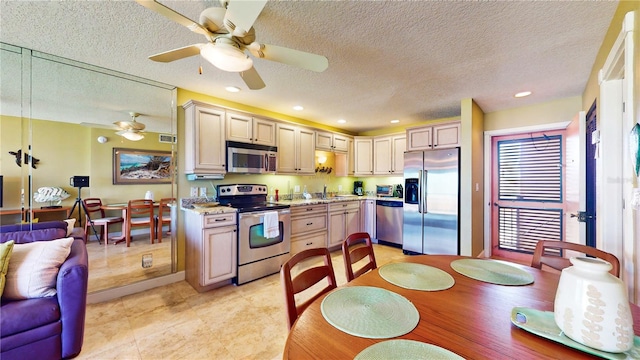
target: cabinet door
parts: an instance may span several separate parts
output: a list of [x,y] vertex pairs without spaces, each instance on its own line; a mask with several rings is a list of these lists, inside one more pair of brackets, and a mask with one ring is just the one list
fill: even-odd
[[446,124],[435,126],[433,128],[433,148],[447,148],[456,147],[460,145],[460,122],[450,124]]
[[334,151],[347,152],[349,149],[349,142],[350,138],[342,135],[334,134],[333,137],[333,149]]
[[375,229],[375,223],[376,215],[375,200],[363,200],[361,208],[361,231],[366,232],[372,237],[370,238],[376,238]]
[[379,175],[390,175],[392,172],[392,137],[379,137],[374,139],[373,143],[374,165],[373,173]]
[[316,131],[316,149],[319,150],[325,150],[329,151],[333,150],[333,134],[331,133],[318,131],[317,133]]
[[309,129],[299,128],[299,140],[298,144],[299,144],[297,152],[299,162],[298,163],[298,174],[304,174],[315,175],[315,131]]
[[250,116],[227,112],[227,128],[226,139],[232,141],[236,141],[240,142],[251,143],[253,139],[252,136],[252,117]]
[[297,135],[296,127],[283,124],[276,124],[277,134],[278,158],[277,169],[278,173],[297,173],[296,137]]
[[203,257],[202,261],[203,265],[202,284],[204,286],[213,284],[221,281],[230,279],[236,276],[236,261],[237,255],[236,226],[225,226],[227,227],[209,228],[203,230]]
[[355,142],[354,146],[355,150],[354,154],[355,158],[355,166],[354,173],[357,175],[373,175],[373,138],[355,138],[354,141]]
[[354,209],[352,210],[348,210],[345,214],[345,231],[343,240],[351,234],[356,233],[360,231],[360,209]]
[[406,136],[394,136],[392,139],[393,161],[391,171],[394,174],[398,174],[402,175],[404,170],[404,153],[406,150]]
[[430,150],[432,147],[432,127],[428,126],[429,127],[416,128],[407,130],[407,151],[420,150]]
[[355,144],[354,139],[350,138],[348,140],[348,151],[347,155],[348,159],[348,175],[354,175],[355,171]]
[[225,160],[225,112],[200,106],[196,106],[193,122],[195,139],[194,144],[195,148],[194,155],[194,167],[191,172],[220,173],[226,173]]
[[258,144],[270,146],[276,146],[276,122],[268,120],[254,117],[253,120],[253,124],[252,139],[253,143]]
[[346,230],[345,227],[345,211],[335,212],[329,213],[328,241],[328,247],[340,245],[345,238],[344,234]]

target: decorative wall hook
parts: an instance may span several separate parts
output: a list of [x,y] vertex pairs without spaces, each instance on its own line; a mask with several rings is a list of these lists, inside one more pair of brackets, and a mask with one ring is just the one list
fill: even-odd
[[[31,163],[31,167],[35,169],[40,160],[26,153],[24,153],[24,164],[27,164]],[[16,151],[9,151],[9,154],[14,156],[15,157],[15,161],[18,166],[21,167],[22,163],[22,150],[20,149]]]

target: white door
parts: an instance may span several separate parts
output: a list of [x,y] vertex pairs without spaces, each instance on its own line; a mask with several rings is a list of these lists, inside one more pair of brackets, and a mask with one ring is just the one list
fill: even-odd
[[585,135],[585,112],[578,112],[566,129],[565,136],[565,154],[564,173],[565,177],[564,186],[565,210],[564,214],[565,230],[564,241],[573,243],[586,244],[586,226],[585,219],[582,218],[586,212],[586,183],[585,156],[586,152]]

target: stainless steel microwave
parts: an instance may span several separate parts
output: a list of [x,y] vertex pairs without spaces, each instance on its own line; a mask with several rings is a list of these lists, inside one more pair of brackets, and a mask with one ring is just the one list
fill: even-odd
[[232,173],[258,174],[269,173],[275,173],[277,162],[277,147],[228,141],[226,142],[227,156],[227,172]]
[[376,195],[379,196],[388,197],[392,197],[393,195],[394,189],[394,185],[376,185]]

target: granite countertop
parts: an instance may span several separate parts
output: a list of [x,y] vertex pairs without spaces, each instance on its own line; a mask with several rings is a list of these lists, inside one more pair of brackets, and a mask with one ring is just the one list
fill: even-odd
[[338,196],[332,197],[325,199],[319,198],[305,199],[283,200],[278,201],[277,203],[287,205],[294,206],[298,206],[320,204],[325,204],[337,202],[353,201],[370,200],[383,200],[403,202],[403,198],[384,197],[370,196],[362,196],[348,195],[346,196]]
[[236,213],[237,211],[236,209],[228,206],[223,206],[217,205],[219,206],[215,206],[203,208],[197,208],[181,207],[181,211],[186,211],[201,215],[215,214],[232,213]]

